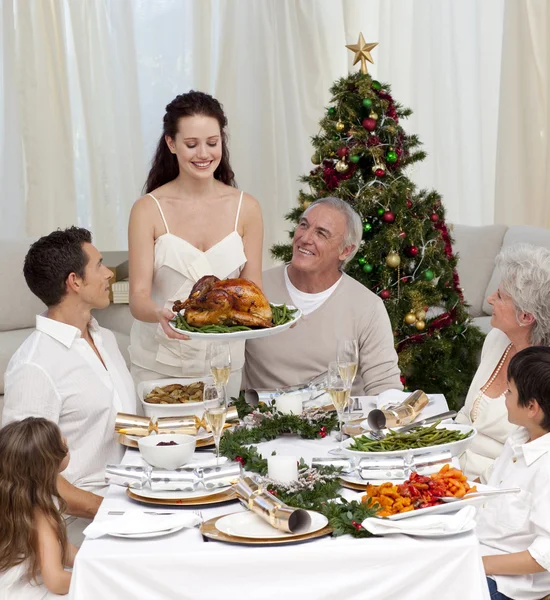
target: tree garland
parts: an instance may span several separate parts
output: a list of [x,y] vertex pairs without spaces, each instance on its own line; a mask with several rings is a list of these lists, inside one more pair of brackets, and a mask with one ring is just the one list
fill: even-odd
[[[244,420],[245,425],[223,433],[220,444],[220,454],[230,459],[241,463],[244,469],[257,473],[265,477],[267,473],[267,460],[261,457],[254,444],[275,439],[284,434],[295,434],[305,439],[316,439],[323,438],[338,427],[337,416],[332,412],[327,412],[321,409],[309,411],[301,415],[282,415],[273,411],[271,406],[261,405],[255,410],[248,406],[242,395],[233,403],[237,408],[240,418]],[[336,535],[350,534],[356,537],[370,537],[369,533],[360,525],[364,519],[376,515],[376,510],[371,506],[355,501],[350,502],[339,496],[338,491],[341,486],[339,482],[340,468],[330,466],[310,467],[301,459],[298,470],[298,481],[285,485],[267,479],[269,491],[287,504],[294,507],[318,511],[326,516]]]

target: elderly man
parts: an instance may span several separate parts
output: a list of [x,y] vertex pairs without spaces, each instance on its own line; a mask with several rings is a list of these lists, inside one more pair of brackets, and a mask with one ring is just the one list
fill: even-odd
[[91,233],[85,229],[72,227],[63,231],[58,230],[40,239],[30,247],[24,262],[24,276],[31,291],[47,305],[47,311],[36,317],[36,329],[25,341],[10,360],[5,377],[4,423],[32,416],[46,418],[58,424],[70,450],[71,458],[67,469],[58,478],[58,491],[65,500],[70,516],[67,520],[69,539],[79,545],[82,529],[96,513],[102,500],[101,494],[105,488],[104,469],[106,463],[119,463],[124,449],[115,441],[114,426],[117,411],[135,413],[135,393],[132,379],[112,333],[98,326],[90,311],[109,306],[109,280],[113,273],[103,264],[101,255],[91,242]]
[[276,267],[263,273],[264,293],[271,302],[292,304],[302,310],[303,316],[293,328],[275,336],[247,341],[244,383],[246,389],[275,389],[283,386],[300,384],[327,370],[329,362],[336,359],[337,340],[357,339],[359,355],[358,373],[351,393],[357,395],[375,395],[388,389],[402,389],[390,321],[382,300],[357,281],[343,273],[343,268],[357,252],[362,236],[362,224],[359,215],[345,202],[336,198],[323,198],[310,205],[303,215],[294,234],[292,259],[289,264]]

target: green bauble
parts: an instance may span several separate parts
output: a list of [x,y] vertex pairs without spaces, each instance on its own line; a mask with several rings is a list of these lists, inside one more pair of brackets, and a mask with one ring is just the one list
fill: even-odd
[[363,265],[363,271],[368,274],[372,273],[373,269],[373,265],[367,263]]
[[365,265],[366,263],[366,258],[362,257],[360,257],[359,256],[358,261],[360,265]]
[[330,107],[327,112],[328,112],[328,114],[332,116],[336,114],[336,108],[334,107]]
[[349,161],[352,163],[357,164],[360,160],[361,157],[358,155],[353,155],[349,157]]
[[426,281],[431,281],[433,280],[435,275],[433,271],[429,269],[423,272],[423,276]]
[[387,152],[386,157],[386,161],[390,163],[394,163],[397,161],[398,157],[396,152],[392,150],[391,150]]
[[362,101],[363,106],[367,109],[370,109],[372,106],[372,100],[368,98],[364,98]]
[[382,208],[378,208],[377,210],[377,214],[380,216],[382,216],[384,214],[385,210]]
[[363,226],[363,228],[364,232],[368,233],[369,232],[372,230],[372,224],[368,222],[365,222]]
[[378,91],[381,89],[381,85],[379,81],[373,80],[372,83],[372,88],[377,91]]
[[334,141],[338,141],[340,140],[340,136],[338,135],[334,135],[333,137]]

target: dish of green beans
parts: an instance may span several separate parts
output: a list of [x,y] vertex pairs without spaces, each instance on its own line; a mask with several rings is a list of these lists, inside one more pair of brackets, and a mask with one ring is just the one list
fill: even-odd
[[376,440],[366,435],[355,437],[347,446],[347,450],[357,452],[383,452],[381,453],[404,451],[411,449],[420,449],[443,445],[461,441],[471,437],[475,430],[471,428],[467,431],[463,431],[443,426],[437,427],[441,423],[437,422],[430,426],[422,427],[403,433],[390,430],[385,438],[380,440]]
[[[259,330],[253,328],[241,325],[207,325],[200,327],[195,327],[188,324],[183,315],[179,314],[169,322],[177,329],[184,333],[189,333],[218,334],[251,331]],[[273,327],[287,324],[295,320],[295,316],[298,311],[297,309],[289,307],[286,304],[278,305],[269,304],[272,310],[272,319]]]

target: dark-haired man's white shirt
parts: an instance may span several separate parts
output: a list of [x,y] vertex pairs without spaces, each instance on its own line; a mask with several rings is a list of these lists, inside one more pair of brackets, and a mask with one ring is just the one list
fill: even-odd
[[105,367],[87,341],[81,337],[81,331],[77,328],[39,314],[36,318],[36,329],[23,343],[10,360],[5,376],[5,391],[3,423],[30,417],[43,417],[57,423],[66,440],[71,454],[69,465],[62,475],[74,486],[98,494],[105,488],[104,470],[106,463],[120,463],[124,449],[116,440],[114,429],[117,412],[135,413],[135,393],[133,381],[118,347],[113,333],[99,326],[93,317],[88,328]]
[[505,444],[502,452],[495,462],[488,482],[489,486],[501,488],[520,488],[520,493],[497,496],[478,508],[476,519],[476,532],[481,544],[482,555],[509,554],[527,550],[540,566],[547,570],[536,574],[507,576],[503,575],[494,576],[499,592],[516,600],[537,600],[545,596],[550,590],[550,432],[528,443],[528,431],[522,427],[510,435]]

